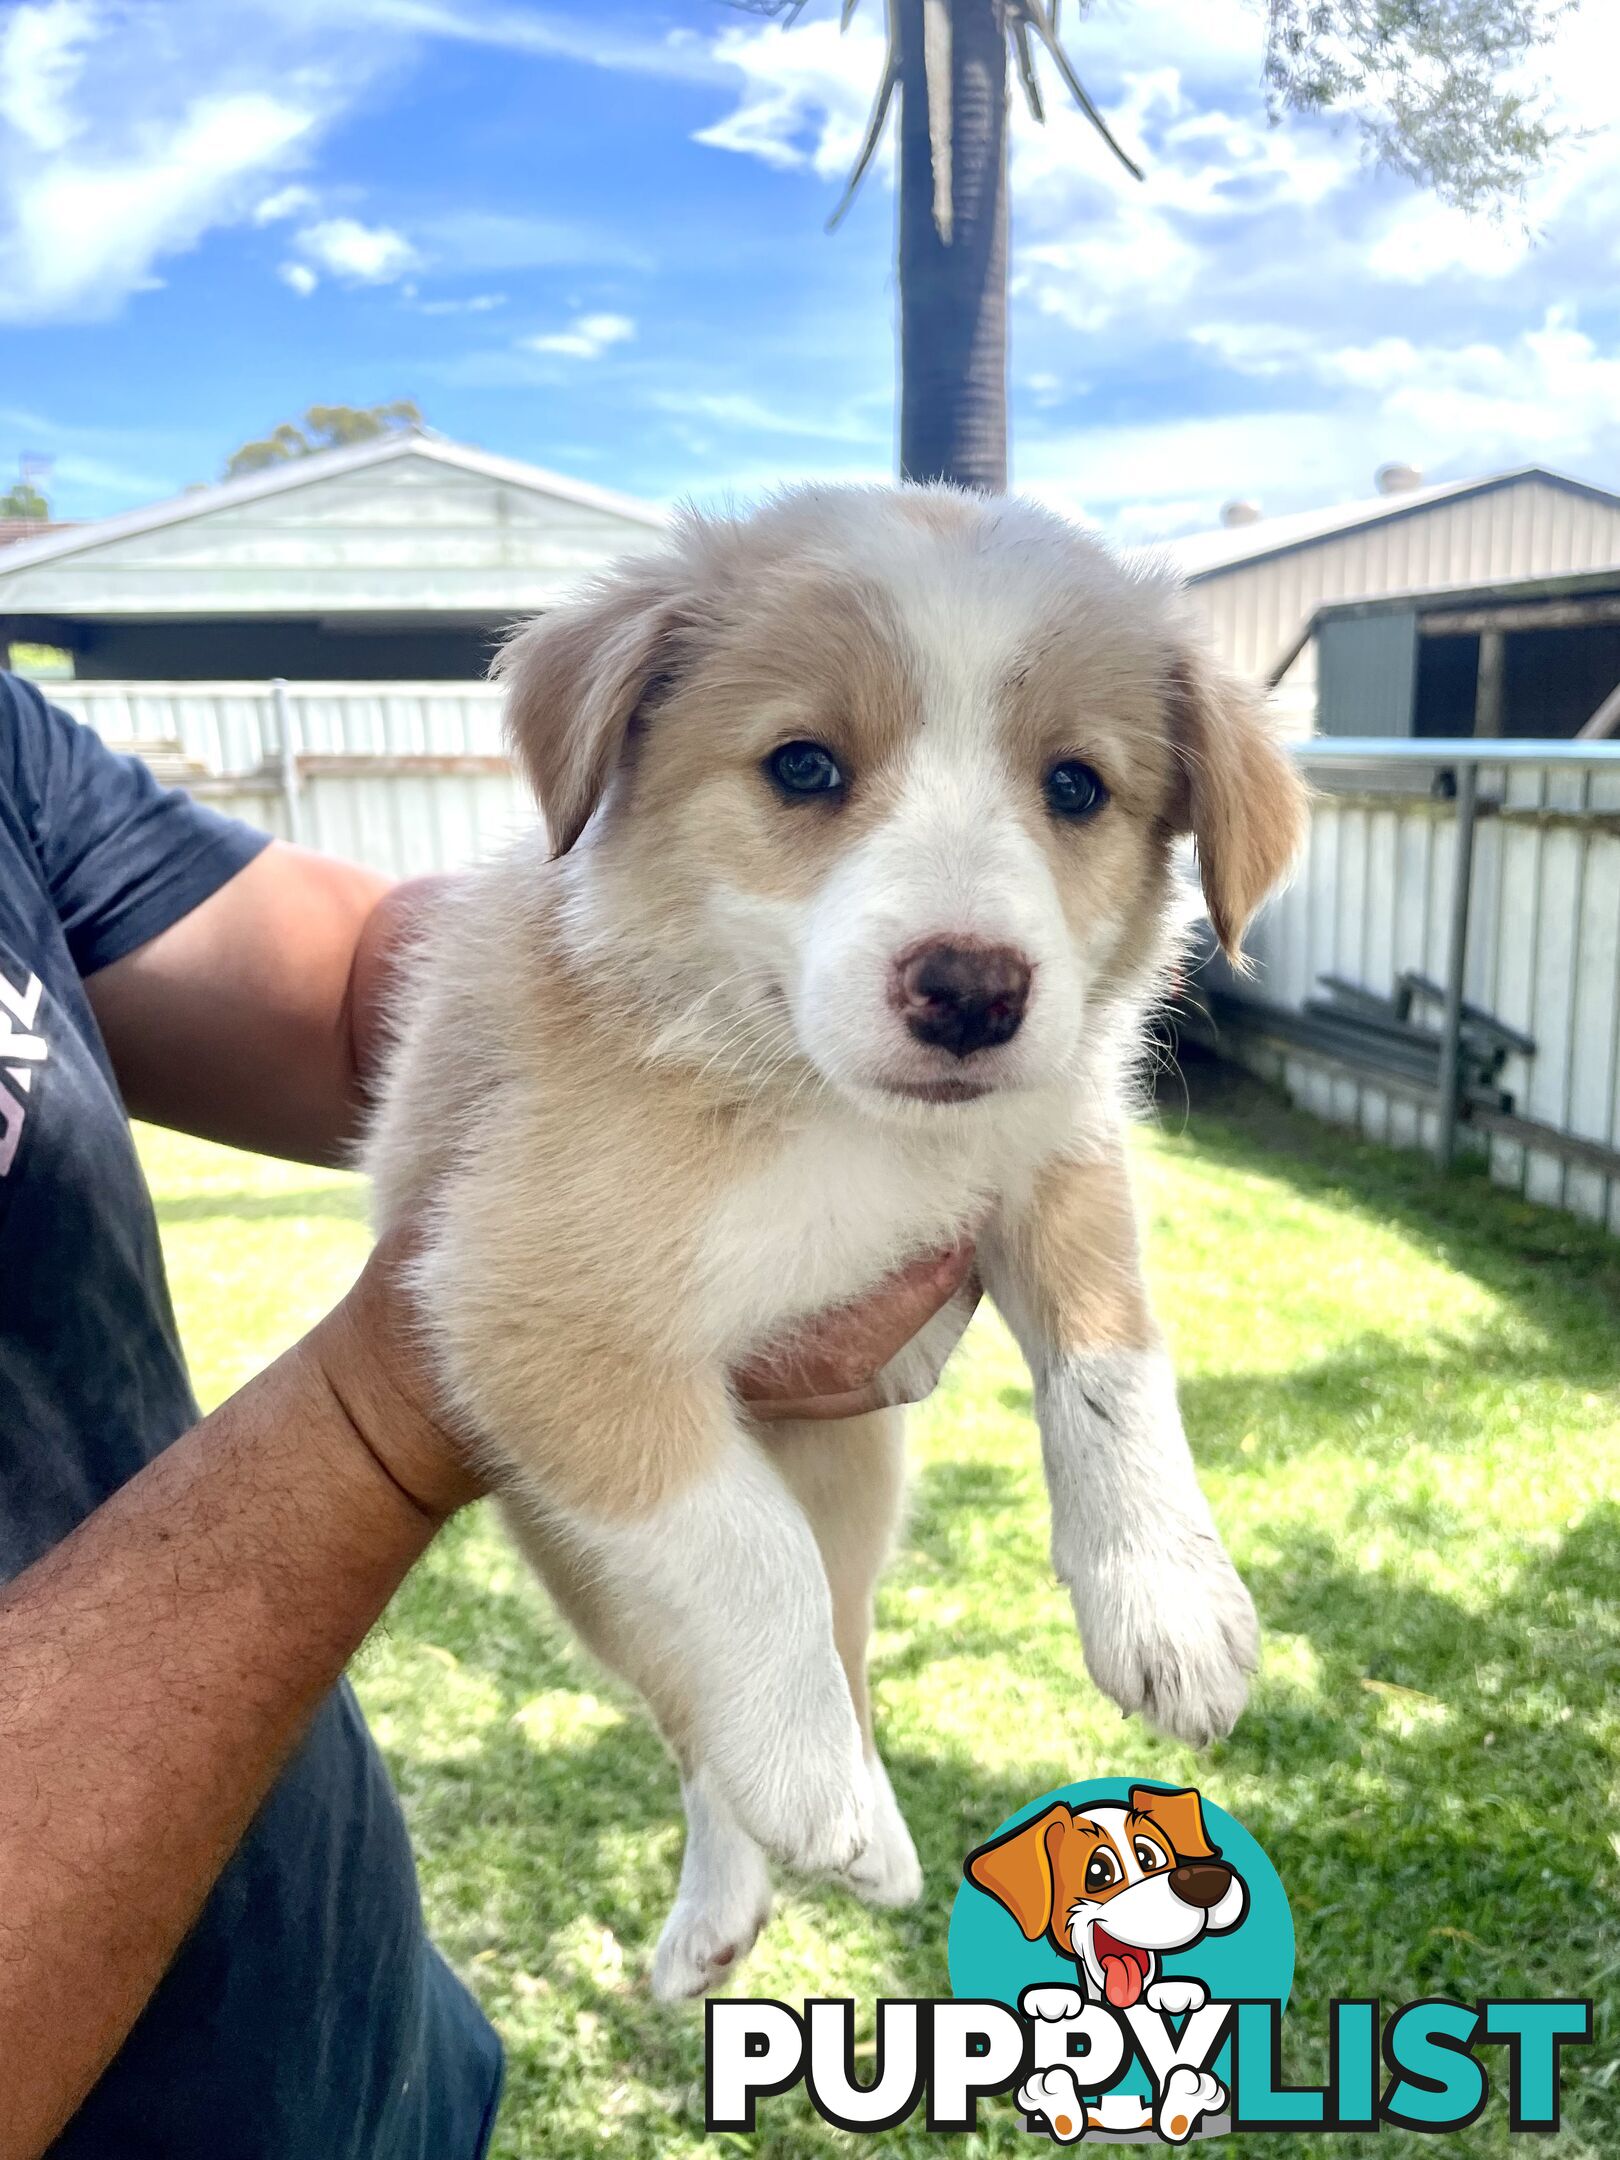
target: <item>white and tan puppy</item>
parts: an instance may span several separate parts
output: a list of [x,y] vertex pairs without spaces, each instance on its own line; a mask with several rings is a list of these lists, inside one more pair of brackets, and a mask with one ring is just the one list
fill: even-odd
[[1164,1353],[1142,1285],[1121,1139],[1141,1015],[1166,966],[1174,842],[1195,835],[1211,919],[1229,949],[1298,843],[1302,792],[1249,694],[1214,668],[1165,576],[1123,566],[1067,524],[1029,505],[941,491],[804,488],[743,519],[683,518],[662,553],[632,561],[516,637],[503,658],[512,736],[548,824],[449,900],[415,968],[403,1037],[369,1151],[380,1225],[426,1211],[420,1299],[449,1403],[483,1451],[519,1539],[585,1642],[644,1693],[681,1764],[690,1829],[679,1894],[654,1964],[660,1994],[700,1992],[751,1943],[769,1904],[767,1854],[895,1903],[918,1893],[918,1863],[874,1748],[864,1672],[872,1595],[902,1500],[898,1414],[809,1428],[751,1426],[727,1375],[793,1323],[853,1297],[908,1257],[977,1229],[984,1280],[1031,1364],[1052,1506],[1054,1566],[1071,1590],[1092,1675],[1118,1703],[1197,1743],[1231,1727],[1257,1654],[1254,1614],[1197,1486]]

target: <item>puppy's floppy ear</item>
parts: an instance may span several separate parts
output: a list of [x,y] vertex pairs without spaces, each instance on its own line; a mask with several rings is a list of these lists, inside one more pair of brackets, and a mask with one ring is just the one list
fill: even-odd
[[679,556],[671,552],[625,563],[597,581],[581,595],[518,630],[499,653],[492,673],[508,688],[506,727],[514,752],[540,800],[556,857],[571,850],[605,792],[636,714],[653,684],[675,665],[687,588]]
[[1132,1786],[1128,1802],[1133,1813],[1147,1818],[1161,1830],[1178,1860],[1200,1860],[1218,1857],[1218,1849],[1208,1840],[1198,1791],[1192,1788],[1164,1790],[1143,1786]]
[[1305,837],[1308,795],[1292,761],[1274,737],[1260,693],[1193,645],[1173,657],[1166,692],[1176,778],[1168,817],[1173,830],[1194,836],[1210,919],[1227,957],[1239,962],[1243,932],[1260,902],[1290,867]]
[[969,1854],[963,1868],[968,1880],[1000,1902],[1014,1917],[1026,1939],[1033,1941],[1048,1931],[1054,1915],[1056,1853],[1073,1819],[1071,1809],[1061,1801],[1040,1815]]

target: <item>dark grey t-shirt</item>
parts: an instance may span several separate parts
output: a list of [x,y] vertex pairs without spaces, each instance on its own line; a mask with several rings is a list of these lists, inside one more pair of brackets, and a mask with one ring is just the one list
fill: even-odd
[[[112,1072],[82,982],[177,921],[253,859],[265,837],[210,813],[47,704],[31,686],[0,674],[0,1581],[22,1572],[196,1419],[164,1276],[157,1230]],[[486,2147],[501,2075],[498,2044],[480,2012],[426,1940],[408,1838],[386,1774],[346,1685],[331,1695],[222,1876],[191,1935],[118,2056],[53,2151],[85,2160],[462,2160]]]

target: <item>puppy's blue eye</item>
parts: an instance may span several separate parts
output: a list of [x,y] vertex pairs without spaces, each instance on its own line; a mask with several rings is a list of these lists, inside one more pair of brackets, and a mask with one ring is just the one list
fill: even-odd
[[1108,791],[1099,774],[1090,766],[1077,760],[1065,760],[1053,766],[1045,778],[1044,791],[1048,806],[1054,815],[1066,820],[1077,821],[1093,815],[1108,802]]
[[779,746],[765,761],[765,771],[783,794],[794,796],[823,796],[837,794],[844,787],[844,776],[832,753],[819,743],[806,740],[793,740]]

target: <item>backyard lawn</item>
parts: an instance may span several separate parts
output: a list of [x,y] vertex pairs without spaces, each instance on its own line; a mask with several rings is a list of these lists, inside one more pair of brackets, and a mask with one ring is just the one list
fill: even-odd
[[[1126,1722],[1093,1691],[1045,1555],[1045,1513],[1026,1373],[999,1324],[983,1318],[915,1427],[915,1508],[882,1598],[874,1664],[881,1739],[928,1874],[927,1901],[911,1913],[873,1914],[834,1891],[791,1891],[746,1970],[745,1991],[775,1996],[944,1994],[946,1922],[965,1850],[1032,1796],[1080,1776],[1130,1774],[1200,1784],[1261,1839],[1292,1895],[1300,1952],[1285,2063],[1295,2077],[1321,2075],[1331,1996],[1595,1995],[1598,2044],[1568,2056],[1564,2130],[1539,2149],[1594,2160],[1620,2148],[1620,1245],[1463,1177],[1442,1184],[1420,1162],[1359,1145],[1289,1113],[1257,1088],[1203,1079],[1190,1118],[1168,1106],[1138,1148],[1154,1276],[1207,1489],[1267,1629],[1263,1675],[1236,1736],[1201,1759]],[[511,2063],[497,2154],[672,2156],[736,2148],[791,2160],[850,2147],[795,2099],[762,2103],[758,2138],[702,2137],[701,2014],[656,2008],[645,1975],[680,1857],[676,1780],[652,1733],[568,1644],[483,1510],[440,1539],[359,1658],[355,1678],[410,1813],[432,1927],[503,2033]],[[183,1329],[204,1403],[228,1393],[317,1315],[351,1277],[367,1246],[358,1184],[142,1131]],[[1255,2154],[1432,2152],[1428,2140],[1387,2130],[1378,2138],[1234,2138],[1224,2149]],[[1028,2154],[1010,2102],[995,2101],[956,2151]],[[1475,2156],[1511,2151],[1501,2093],[1453,2149]],[[897,2153],[953,2149],[909,2126],[884,2140]]]

